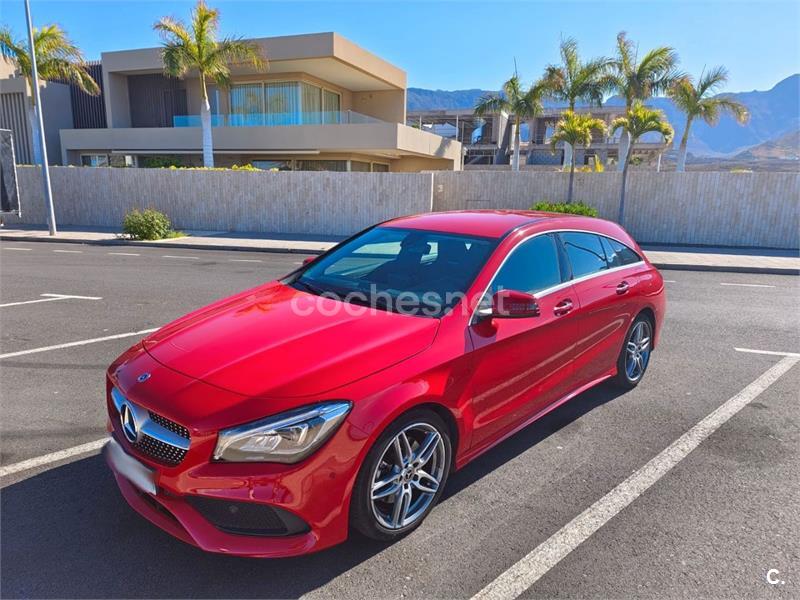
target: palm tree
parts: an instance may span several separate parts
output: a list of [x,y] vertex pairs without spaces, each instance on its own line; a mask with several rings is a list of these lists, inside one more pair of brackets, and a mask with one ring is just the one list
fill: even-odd
[[618,220],[619,224],[624,224],[624,207],[627,177],[629,165],[629,161],[634,145],[640,137],[647,133],[655,132],[661,134],[666,145],[670,143],[674,134],[673,129],[665,119],[662,112],[645,107],[641,101],[635,99],[632,106],[624,116],[614,119],[611,125],[612,133],[621,128],[629,136],[630,140],[624,160],[624,166],[622,176]]
[[154,29],[159,32],[163,39],[162,58],[166,75],[181,78],[191,71],[199,74],[202,101],[201,108],[202,145],[204,166],[213,167],[213,150],[210,107],[206,82],[210,80],[222,87],[227,87],[230,83],[230,64],[235,63],[248,63],[257,69],[265,69],[268,63],[257,45],[239,38],[228,37],[218,40],[217,35],[219,24],[219,10],[208,8],[203,0],[199,0],[191,14],[191,21],[188,28],[183,22],[170,17],[164,17],[154,25]]
[[[611,86],[612,81],[608,75],[608,70],[612,63],[610,59],[603,57],[593,59],[587,62],[581,62],[577,42],[573,37],[561,41],[560,47],[561,65],[547,65],[543,79],[546,83],[550,96],[567,103],[569,111],[574,111],[577,101],[585,101],[591,105],[602,106],[604,94]],[[572,161],[572,146],[565,142],[565,149],[563,163],[564,167]]]
[[[98,95],[101,89],[88,72],[85,60],[80,50],[67,36],[66,32],[57,25],[49,25],[34,30],[34,46],[36,57],[38,79],[44,81],[67,81],[75,85],[81,90],[91,95]],[[31,59],[27,41],[15,40],[10,28],[4,27],[0,30],[0,54],[14,63],[21,76],[25,78],[32,92],[38,83],[33,81]],[[30,101],[27,110],[32,136],[33,161],[36,165],[42,163],[42,153],[35,102],[35,95],[31,93]]]
[[[565,112],[556,125],[554,133],[551,139],[551,145],[554,151],[557,143],[561,141],[573,147],[581,145],[587,148],[590,146],[593,131],[606,132],[606,125],[604,121],[593,117],[589,114],[577,114],[570,110]],[[574,153],[570,158],[570,165],[567,204],[571,203],[573,194],[573,186],[575,166]]]
[[485,96],[480,99],[475,107],[474,111],[477,116],[482,116],[504,112],[513,115],[515,128],[514,134],[512,170],[519,171],[520,140],[520,128],[522,121],[531,119],[542,111],[542,100],[546,92],[546,84],[542,81],[537,82],[525,92],[519,78],[516,74],[503,84],[502,95]]
[[727,82],[729,72],[723,67],[719,65],[706,74],[702,73],[696,86],[691,77],[686,76],[675,82],[668,92],[675,105],[686,114],[686,124],[680,143],[676,171],[683,172],[685,168],[688,141],[690,128],[694,119],[701,118],[711,126],[716,125],[722,112],[730,113],[740,124],[746,123],[749,118],[749,113],[746,106],[732,99],[713,95],[717,90]]
[[[612,72],[610,79],[613,88],[624,98],[626,113],[630,111],[635,101],[644,101],[654,96],[665,92],[683,75],[677,71],[678,55],[673,48],[666,46],[657,47],[649,51],[639,60],[637,45],[627,38],[627,34],[623,31],[617,35],[616,57],[612,62]],[[619,169],[623,171],[626,165],[623,157],[629,155],[628,146],[632,143],[624,133],[620,141],[619,154]]]

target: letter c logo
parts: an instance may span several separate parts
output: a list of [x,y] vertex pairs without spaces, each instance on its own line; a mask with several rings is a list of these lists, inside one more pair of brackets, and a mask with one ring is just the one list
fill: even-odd
[[[782,581],[776,577],[779,575],[779,570],[775,569],[770,569],[767,571],[766,578],[767,582],[771,585],[776,585],[782,583]],[[775,575],[775,577],[772,576]]]

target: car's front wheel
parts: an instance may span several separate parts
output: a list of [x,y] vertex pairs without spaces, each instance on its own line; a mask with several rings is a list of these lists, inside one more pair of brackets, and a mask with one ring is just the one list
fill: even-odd
[[386,429],[370,450],[358,476],[351,503],[351,522],[356,529],[370,538],[386,541],[397,539],[417,527],[431,511],[441,495],[450,470],[452,451],[449,429],[439,416],[432,411],[416,410],[403,415]]

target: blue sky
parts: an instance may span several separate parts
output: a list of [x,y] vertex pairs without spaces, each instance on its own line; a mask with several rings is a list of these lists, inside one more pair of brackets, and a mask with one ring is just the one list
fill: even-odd
[[[679,51],[683,69],[696,75],[706,66],[725,64],[732,74],[728,91],[766,90],[785,77],[800,70],[800,3],[793,0],[763,2],[730,0],[654,0],[575,2],[568,1],[428,1],[315,2],[259,0],[210,0],[210,4],[221,9],[223,33],[254,37],[334,30],[408,71],[410,86],[443,89],[483,88],[496,89],[513,71],[515,57],[521,75],[528,81],[539,75],[546,63],[557,61],[557,46],[562,35],[577,37],[584,55],[611,54],[616,33],[623,29],[646,50],[654,45],[671,44]],[[192,1],[30,0],[35,24],[60,23],[90,58],[98,58],[101,51],[158,45],[151,26],[161,15],[188,16]],[[11,26],[19,37],[24,33],[23,0],[0,0],[0,23]]]

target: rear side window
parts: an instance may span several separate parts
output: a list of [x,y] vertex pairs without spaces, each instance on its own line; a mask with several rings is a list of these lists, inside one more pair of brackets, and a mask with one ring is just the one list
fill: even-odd
[[606,254],[599,236],[595,234],[580,232],[565,232],[560,234],[563,244],[571,265],[573,277],[577,278],[608,269]]
[[613,268],[632,264],[642,261],[641,257],[633,250],[627,246],[615,240],[601,236],[602,241],[605,251],[609,268]]
[[560,284],[562,281],[557,249],[555,240],[551,234],[537,236],[519,245],[510,255],[498,272],[492,284],[491,294],[501,289],[507,289],[525,292],[533,294],[550,287]]

